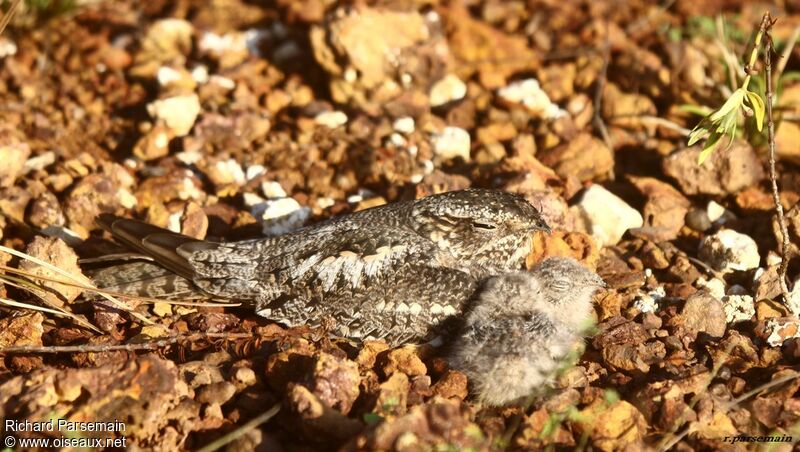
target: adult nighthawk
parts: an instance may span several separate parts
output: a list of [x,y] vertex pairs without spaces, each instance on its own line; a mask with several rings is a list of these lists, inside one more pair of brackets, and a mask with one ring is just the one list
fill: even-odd
[[571,258],[554,257],[546,259],[528,272],[510,272],[487,278],[468,305],[463,324],[448,346],[447,359],[451,366],[466,374],[479,401],[491,405],[504,405],[540,391],[545,388],[555,375],[557,370],[567,364],[568,353],[578,344],[587,325],[591,321],[592,295],[597,289],[606,285],[600,277]]
[[354,339],[383,338],[394,345],[435,336],[436,326],[459,312],[481,278],[520,268],[531,248],[531,236],[534,231],[550,231],[540,213],[522,197],[502,191],[483,189],[468,189],[433,195],[413,201],[397,202],[334,218],[281,236],[234,242],[220,243],[198,240],[138,221],[102,215],[97,222],[117,239],[149,257],[152,262],[134,262],[95,272],[92,276],[100,287],[121,292],[149,296],[186,296],[199,293],[210,298],[254,302],[257,313],[289,326],[320,325],[326,318],[334,321],[333,333]]

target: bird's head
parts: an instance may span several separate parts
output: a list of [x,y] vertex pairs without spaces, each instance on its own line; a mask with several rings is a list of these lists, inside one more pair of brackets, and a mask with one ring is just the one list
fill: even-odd
[[606,284],[600,276],[586,268],[574,259],[562,257],[551,257],[539,263],[531,269],[531,274],[535,275],[540,291],[540,299],[544,302],[543,306],[564,321],[576,327],[586,319],[587,313],[591,311],[593,294],[600,288],[606,287]]
[[483,189],[465,189],[422,198],[415,202],[411,214],[414,227],[418,233],[434,241],[440,249],[448,251],[461,266],[475,276],[493,275],[506,270],[520,268],[530,250],[532,233],[536,231],[550,232],[550,228],[536,209],[521,196],[497,190]]

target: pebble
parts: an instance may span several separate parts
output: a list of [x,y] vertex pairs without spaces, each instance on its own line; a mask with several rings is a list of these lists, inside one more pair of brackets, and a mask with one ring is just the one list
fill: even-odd
[[436,155],[445,160],[448,160],[460,157],[467,163],[470,159],[470,152],[471,142],[469,133],[462,128],[452,127],[445,127],[443,131],[439,134],[434,135],[432,139],[434,146],[434,151]]
[[221,35],[211,32],[205,32],[200,39],[198,43],[198,50],[202,53],[210,56],[221,63],[225,67],[231,67],[245,60],[250,53],[247,45],[247,41],[245,35],[239,32],[232,32]]
[[198,96],[195,94],[180,95],[154,101],[147,105],[147,110],[152,117],[163,120],[168,127],[179,137],[187,135],[193,126],[200,112],[201,108]]
[[407,116],[396,119],[393,124],[393,128],[396,132],[408,135],[415,131],[415,120],[411,117]]
[[678,150],[666,157],[662,162],[665,174],[675,179],[684,195],[696,195],[700,194],[722,196],[737,192],[762,180],[764,176],[762,165],[756,153],[748,143],[736,140],[726,152],[716,152],[702,165],[697,164],[698,159],[701,149],[700,145]]
[[243,185],[246,181],[245,173],[240,164],[235,159],[228,159],[215,162],[215,164],[209,167],[206,172],[211,182],[217,185],[235,184],[235,185],[239,186]]
[[712,227],[712,223],[708,216],[707,211],[699,208],[695,208],[688,212],[685,218],[686,225],[692,229],[699,232],[704,232],[708,230]]
[[499,90],[497,94],[500,98],[509,103],[522,105],[526,108],[534,115],[547,120],[552,120],[566,115],[567,113],[550,100],[548,96],[542,89],[539,83],[536,79],[531,78],[525,80],[514,82]]
[[698,291],[687,299],[683,309],[680,315],[683,320],[685,326],[690,329],[706,333],[714,337],[721,337],[724,335],[727,323],[723,302],[706,291]]
[[708,290],[710,294],[717,298],[721,298],[725,296],[725,282],[718,278],[712,278],[708,280],[701,276],[697,279],[696,284],[699,288],[704,288]]
[[192,69],[191,74],[192,78],[194,79],[196,83],[200,84],[204,84],[208,82],[209,76],[208,67],[204,65],[198,65]]
[[634,302],[633,307],[644,313],[653,313],[659,311],[659,303],[666,295],[665,290],[663,286],[658,286],[653,290],[639,295]]
[[170,84],[181,80],[182,76],[180,72],[168,66],[162,66],[157,70],[156,76],[158,83],[162,86],[166,86]]
[[448,74],[433,85],[429,93],[429,102],[431,107],[438,107],[463,98],[467,92],[467,88],[466,84],[453,74]]
[[334,205],[335,205],[336,201],[334,199],[327,197],[321,197],[317,199],[316,203],[317,207],[324,210],[325,209]]
[[18,142],[6,145],[0,144],[0,186],[4,187],[8,187],[12,186],[19,175],[23,172],[25,164],[31,152],[30,147],[27,143],[21,142]]
[[17,45],[7,37],[0,37],[0,59],[8,56],[12,56],[16,54],[18,49]]
[[347,123],[348,119],[347,115],[343,112],[339,111],[329,111],[317,114],[314,119],[317,124],[325,126],[332,129],[342,126]]
[[262,165],[257,164],[251,165],[246,168],[245,175],[248,182],[263,174],[266,172],[266,168]]
[[745,321],[748,321],[756,314],[754,298],[749,295],[727,295],[722,298],[724,311],[726,317],[727,323],[734,324]]
[[267,235],[282,235],[301,227],[310,216],[310,209],[306,207],[302,207],[297,201],[290,197],[263,201],[252,206],[251,211],[252,215],[258,219],[261,223],[263,233]]
[[275,181],[264,181],[261,185],[261,189],[263,194],[268,198],[283,198],[287,197],[287,194],[279,183]]
[[27,173],[31,171],[35,171],[42,170],[52,164],[56,162],[56,154],[52,151],[47,151],[40,154],[30,158],[26,161],[23,167],[23,173]]
[[[78,264],[78,257],[74,250],[60,239],[37,236],[28,245],[25,251],[28,255],[46,262],[78,278],[78,283],[87,283],[88,279],[84,277]],[[79,288],[47,281],[36,281],[36,283],[47,290],[42,291],[44,299],[56,306],[63,306],[74,301],[83,291]],[[64,276],[47,267],[40,266],[28,260],[24,260],[20,262],[20,268],[29,272],[34,275],[64,280]]]
[[784,341],[792,338],[796,338],[800,337],[800,321],[795,319],[781,318],[772,318],[766,320],[765,332],[767,336],[766,342],[773,347],[777,347],[782,345]]
[[584,219],[587,232],[597,241],[600,246],[616,244],[628,229],[641,227],[643,223],[643,218],[640,213],[631,207],[620,198],[599,185],[595,184],[585,190],[580,200],[574,207],[576,218]]
[[725,272],[737,270],[742,271],[758,268],[760,260],[757,244],[752,238],[731,229],[725,229],[703,239],[700,248],[699,257],[717,270]]

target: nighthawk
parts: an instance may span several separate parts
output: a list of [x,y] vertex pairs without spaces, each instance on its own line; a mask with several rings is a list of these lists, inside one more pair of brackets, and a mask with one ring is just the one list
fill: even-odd
[[417,341],[436,336],[435,329],[446,319],[459,313],[463,304],[473,293],[478,281],[485,277],[520,268],[531,249],[532,232],[550,230],[539,212],[522,197],[502,191],[483,189],[468,189],[433,195],[413,201],[397,202],[338,217],[280,236],[234,242],[220,243],[198,240],[138,221],[106,215],[100,217],[98,223],[118,240],[149,257],[150,261],[132,262],[96,272],[92,275],[98,285],[110,290],[147,296],[185,297],[198,294],[211,298],[255,303],[257,313],[288,326],[316,326],[334,320],[333,334],[355,339],[382,338],[393,344]]
[[504,405],[537,393],[547,387],[559,368],[569,364],[568,355],[579,342],[587,325],[591,319],[592,297],[596,289],[605,285],[600,277],[571,258],[548,258],[528,272],[511,272],[488,278],[476,292],[473,300],[468,303],[463,324],[448,346],[447,358],[451,366],[467,375],[477,399],[487,405]]

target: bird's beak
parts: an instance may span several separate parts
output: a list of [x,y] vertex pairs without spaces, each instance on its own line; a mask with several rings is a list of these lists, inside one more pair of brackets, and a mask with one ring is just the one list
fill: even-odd
[[544,220],[540,220],[532,225],[529,229],[531,232],[542,231],[548,233],[546,234],[550,234],[552,231],[551,229]]

